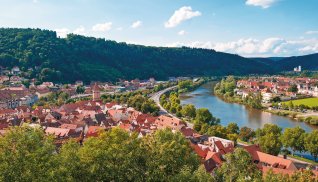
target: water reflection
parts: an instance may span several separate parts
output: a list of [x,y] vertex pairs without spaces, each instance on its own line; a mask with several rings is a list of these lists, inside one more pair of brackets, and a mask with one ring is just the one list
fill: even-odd
[[267,123],[273,123],[283,128],[300,126],[301,127],[308,132],[313,129],[317,129],[317,127],[310,126],[305,123],[295,121],[289,118],[275,115],[246,107],[240,104],[228,103],[213,95],[212,88],[214,83],[208,83],[203,85],[199,88],[192,92],[181,95],[181,104],[194,104],[198,108],[208,108],[212,112],[214,116],[220,118],[222,125],[226,125],[231,122],[236,122],[240,127],[247,126],[251,128],[256,129],[262,127]]

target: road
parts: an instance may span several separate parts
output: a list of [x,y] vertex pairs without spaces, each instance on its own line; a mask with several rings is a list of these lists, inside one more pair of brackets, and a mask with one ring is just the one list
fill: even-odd
[[[80,98],[92,96],[92,94],[79,94],[71,96],[71,99]],[[105,94],[110,95],[114,94],[114,92],[103,92],[99,93],[102,95]]]
[[[177,118],[176,116],[170,113],[160,105],[160,99],[161,95],[178,87],[176,86],[172,86],[174,87],[170,87],[156,93],[151,96],[150,99],[154,100],[156,104],[157,104],[160,109],[159,114],[162,115],[168,115],[172,117]],[[189,128],[193,128],[193,124],[188,122],[186,122],[186,123]],[[180,119],[179,117],[178,119]]]

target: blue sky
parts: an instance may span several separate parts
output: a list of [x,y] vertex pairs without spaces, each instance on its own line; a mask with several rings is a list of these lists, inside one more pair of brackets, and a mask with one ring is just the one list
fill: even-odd
[[115,41],[157,46],[181,46],[200,47],[252,57],[257,56],[286,56],[310,54],[318,51],[318,0],[312,0],[195,0],[0,0],[0,27],[26,27],[56,30],[60,36],[64,37],[67,33],[74,33],[88,36],[101,37]]

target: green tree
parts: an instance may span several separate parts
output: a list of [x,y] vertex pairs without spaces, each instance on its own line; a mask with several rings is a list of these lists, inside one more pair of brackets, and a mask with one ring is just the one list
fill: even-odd
[[205,166],[200,166],[198,169],[193,172],[188,166],[186,166],[181,169],[180,173],[179,173],[173,177],[171,181],[176,182],[210,182],[214,182],[215,180],[212,176],[211,174],[207,173],[204,167]]
[[305,136],[305,140],[304,144],[306,151],[310,152],[313,157],[314,157],[315,161],[317,160],[318,152],[318,130],[314,130],[310,133],[309,133]]
[[239,139],[241,139],[243,141],[247,142],[255,136],[255,133],[251,128],[247,127],[242,127],[240,130],[239,135]]
[[219,123],[219,119],[215,118],[207,108],[201,108],[196,110],[196,115],[195,120],[199,122],[211,124],[209,125],[215,125]]
[[147,151],[142,150],[140,146],[141,141],[137,137],[135,134],[131,136],[125,131],[121,129],[117,128],[113,128],[110,132],[101,132],[98,138],[89,138],[80,149],[78,154],[80,158],[81,162],[83,166],[87,171],[87,175],[83,177],[87,181],[142,181],[146,172],[145,163],[145,158],[147,155]]
[[147,99],[149,100],[144,101],[142,105],[141,106],[140,111],[144,113],[148,113],[150,114],[157,115],[160,109],[159,108],[153,100]]
[[227,127],[226,128],[228,134],[238,134],[239,132],[239,128],[237,124],[235,123],[229,123]]
[[81,94],[85,92],[85,88],[82,86],[77,86],[76,88],[76,92],[77,94]]
[[194,83],[190,80],[183,80],[185,81],[180,81],[178,82],[178,86],[179,90],[186,89],[188,90],[192,88],[193,84]]
[[278,96],[274,97],[274,99],[273,97],[272,102],[277,103],[277,102],[281,102],[281,98]]
[[56,174],[56,169],[58,168],[56,158],[53,154],[55,151],[55,147],[52,138],[46,137],[41,129],[37,129],[26,127],[16,127],[10,129],[3,138],[0,138],[0,181],[53,181],[58,174]]
[[194,105],[192,104],[188,104],[184,106],[183,106],[181,111],[182,115],[190,118],[195,118],[196,114],[196,109]]
[[63,144],[58,157],[59,165],[58,170],[59,174],[59,178],[57,178],[61,181],[84,181],[88,180],[89,182],[89,179],[85,178],[88,174],[88,172],[85,167],[81,161],[82,160],[79,155],[80,146],[79,142],[78,144],[75,140],[71,140],[64,144]]
[[260,181],[261,179],[261,173],[254,163],[251,157],[248,152],[247,152],[242,148],[238,148],[232,153],[226,154],[225,156],[226,162],[223,163],[216,171],[216,177],[217,181]]
[[261,129],[257,129],[256,132],[256,141],[260,146],[263,152],[273,155],[278,155],[280,151],[282,146],[282,142],[280,141],[281,133],[282,129],[276,125],[274,124],[265,124],[263,128]]
[[265,176],[263,180],[265,182],[285,182],[289,181],[289,177],[288,175],[276,174],[271,170],[273,169],[271,169],[265,174],[263,175]]
[[294,84],[288,88],[289,93],[290,92],[297,93],[298,91],[297,85]]
[[290,179],[291,182],[295,181],[306,182],[317,182],[317,176],[315,176],[311,170],[300,170],[298,171],[291,176]]
[[144,173],[149,181],[163,181],[164,179],[168,181],[182,170],[186,165],[192,172],[198,168],[199,164],[198,156],[195,154],[193,152],[189,145],[188,140],[179,132],[174,134],[170,129],[166,129],[164,130],[158,130],[155,134],[147,136],[143,138],[143,146],[144,150],[150,152],[146,159],[146,163],[147,173]]
[[293,110],[294,109],[294,105],[292,101],[290,100],[288,104],[288,106],[289,110]]
[[286,128],[284,132],[281,137],[282,144],[287,148],[292,148],[293,152],[297,151],[301,152],[304,151],[304,138],[305,130],[304,130],[298,126],[299,127],[291,128]]

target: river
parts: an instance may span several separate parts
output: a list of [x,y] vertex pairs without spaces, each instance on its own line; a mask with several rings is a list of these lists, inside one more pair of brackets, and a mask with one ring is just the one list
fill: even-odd
[[271,123],[275,124],[284,129],[287,128],[299,126],[308,132],[318,128],[305,123],[296,121],[289,118],[276,115],[259,110],[248,108],[243,105],[232,103],[228,103],[214,95],[212,89],[214,83],[208,83],[201,86],[194,91],[187,93],[181,95],[181,104],[193,104],[197,108],[208,108],[212,114],[216,117],[221,119],[221,125],[226,125],[231,122],[237,123],[239,127],[246,126],[255,129],[263,127],[267,123]]

